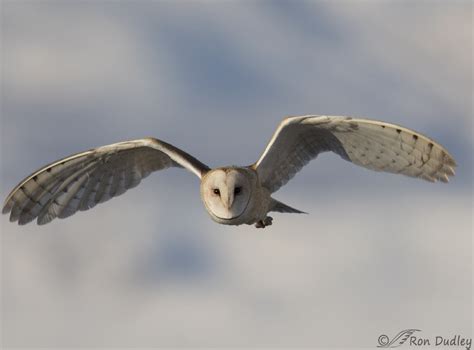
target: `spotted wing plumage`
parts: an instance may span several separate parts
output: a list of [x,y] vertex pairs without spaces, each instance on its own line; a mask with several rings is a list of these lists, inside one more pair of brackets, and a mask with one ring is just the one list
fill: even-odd
[[290,180],[303,166],[323,152],[331,151],[339,155],[344,159],[371,170],[397,173],[433,182],[437,181],[448,182],[448,177],[454,175],[455,162],[452,156],[440,145],[431,139],[416,132],[400,126],[378,121],[346,117],[324,116],[303,116],[287,118],[280,124],[259,160],[252,166],[257,170],[262,185],[272,192],[276,191]]
[[38,224],[45,224],[57,217],[64,218],[74,214],[79,210],[86,210],[119,195],[136,186],[147,176],[152,172],[171,167],[183,167],[191,171],[200,178],[209,168],[195,158],[175,147],[162,141],[152,138],[146,138],[137,140],[122,142],[101,147],[73,155],[46,166],[32,174],[15,187],[6,200],[3,209],[4,214],[10,213],[10,221],[17,221],[21,225],[28,223],[36,219]]

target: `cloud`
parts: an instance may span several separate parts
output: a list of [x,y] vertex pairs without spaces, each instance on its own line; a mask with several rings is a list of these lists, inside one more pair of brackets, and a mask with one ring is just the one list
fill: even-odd
[[420,325],[427,329],[469,333],[471,302],[472,163],[471,76],[471,18],[464,5],[389,3],[348,4],[309,1],[290,6],[283,2],[221,3],[191,2],[159,2],[43,3],[6,1],[2,18],[2,71],[1,168],[3,198],[19,178],[49,161],[92,147],[135,137],[156,136],[180,146],[211,166],[255,162],[283,115],[312,113],[360,115],[399,123],[426,133],[447,146],[459,162],[458,174],[448,186],[363,170],[330,154],[320,156],[274,196],[311,215],[275,215],[275,226],[260,232],[249,226],[228,227],[212,223],[200,202],[197,177],[175,168],[149,177],[136,189],[92,210],[45,226],[13,226],[2,216],[2,328],[5,346],[320,346],[350,347],[375,344],[378,336],[390,330]]
[[[421,198],[401,194],[393,198],[363,194],[361,189],[358,200],[339,198],[328,203],[314,202],[310,196],[300,198],[301,204],[314,213],[308,216],[275,215],[275,226],[260,233],[249,227],[224,227],[211,224],[204,213],[193,213],[193,205],[186,205],[184,192],[167,205],[169,212],[190,211],[186,220],[182,220],[177,234],[175,225],[165,220],[167,210],[159,204],[156,213],[151,216],[148,203],[152,194],[138,194],[134,197],[133,220],[116,217],[116,213],[130,210],[130,201],[120,200],[115,208],[104,206],[79,217],[51,224],[50,229],[10,226],[4,220],[3,264],[4,324],[5,344],[12,346],[179,346],[270,345],[347,346],[375,341],[378,334],[392,328],[394,319],[423,325],[424,329],[454,329],[468,333],[470,294],[470,247],[464,243],[470,239],[468,196],[449,197],[441,206],[433,205],[436,196]],[[193,269],[183,274],[182,268],[169,261],[162,249],[183,245],[187,247],[186,258],[180,261],[181,266],[194,257]],[[450,318],[427,317],[435,311],[428,300],[436,300],[436,313],[449,313]],[[352,335],[340,334],[340,323],[351,324]],[[203,254],[213,265],[198,263],[198,254]],[[457,236],[446,246],[448,232]],[[363,312],[365,323],[359,318]]]

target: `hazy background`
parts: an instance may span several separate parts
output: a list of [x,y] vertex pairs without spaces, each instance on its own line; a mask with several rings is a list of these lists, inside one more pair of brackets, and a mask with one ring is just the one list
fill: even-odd
[[472,336],[472,148],[472,1],[323,2],[311,1],[170,2],[150,1],[1,1],[1,199],[25,176],[46,163],[78,151],[127,139],[156,136],[188,151],[210,166],[251,163],[258,158],[278,123],[286,115],[317,114],[363,116],[392,122],[418,130],[443,144],[458,161],[457,175],[448,186],[360,169],[332,154],[319,156],[274,197],[311,215],[274,215],[274,226],[259,231],[250,226],[230,227],[213,224],[199,200],[198,178],[177,168],[152,175],[137,188],[90,211],[40,227],[32,224],[21,227],[9,223],[7,215],[1,217],[1,326],[3,346],[53,347],[112,346],[258,346],[375,347],[381,333],[391,337],[404,328],[422,329],[422,336]]

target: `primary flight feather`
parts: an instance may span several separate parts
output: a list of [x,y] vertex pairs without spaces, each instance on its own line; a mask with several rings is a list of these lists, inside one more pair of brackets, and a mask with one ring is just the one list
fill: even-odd
[[251,166],[210,168],[187,153],[169,144],[154,138],[148,138],[111,144],[73,155],[43,167],[19,183],[8,196],[3,207],[3,214],[10,213],[10,221],[23,225],[36,219],[38,224],[46,224],[57,217],[65,218],[81,210],[87,210],[138,185],[140,181],[152,172],[172,167],[184,167],[201,179],[200,191],[202,200],[212,219],[218,223],[231,225],[252,224],[262,228],[272,224],[272,218],[267,215],[270,211],[294,213],[302,212],[272,198],[271,194],[287,183],[303,166],[323,152],[332,151],[348,161],[369,169],[401,174],[434,182],[439,181],[448,182],[449,176],[453,176],[456,164],[452,156],[438,143],[412,130],[384,122],[346,117],[321,116],[288,117],[282,121],[258,161]]

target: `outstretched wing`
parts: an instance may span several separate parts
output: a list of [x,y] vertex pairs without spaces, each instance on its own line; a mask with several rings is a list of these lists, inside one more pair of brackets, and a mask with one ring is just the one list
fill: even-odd
[[3,215],[11,212],[9,221],[17,221],[21,225],[30,222],[36,218],[38,224],[45,224],[57,217],[64,218],[72,215],[79,210],[86,210],[123,193],[130,188],[137,186],[141,180],[154,171],[172,167],[184,167],[200,177],[209,170],[207,166],[183,151],[162,141],[152,138],[145,138],[136,140],[117,143],[101,147],[73,155],[55,162],[42,168],[25,179],[16,186],[6,199],[3,209]]
[[395,125],[378,121],[346,117],[324,116],[303,116],[288,118],[282,121],[273,136],[259,160],[251,166],[258,172],[262,185],[272,192],[276,191],[285,184],[305,165],[311,160],[317,157],[319,153],[329,151],[335,152],[344,159],[369,169],[402,174],[413,177],[417,177],[433,182],[439,180],[448,183],[448,176],[454,175],[454,168],[456,164],[452,156],[440,145],[434,141],[414,131]]

